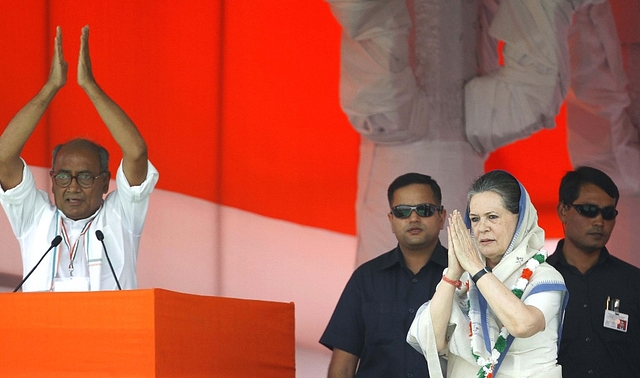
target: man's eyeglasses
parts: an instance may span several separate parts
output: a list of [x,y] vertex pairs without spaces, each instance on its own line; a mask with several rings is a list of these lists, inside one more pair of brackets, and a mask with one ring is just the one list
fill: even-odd
[[102,175],[102,173],[95,177],[89,172],[84,172],[77,174],[79,175],[74,176],[67,172],[62,172],[55,174],[51,171],[51,175],[55,183],[60,187],[65,188],[69,187],[73,179],[76,179],[77,184],[81,187],[87,189],[93,186],[95,180]]
[[391,209],[391,213],[397,218],[401,219],[408,218],[411,214],[413,210],[421,217],[429,217],[433,215],[436,211],[440,211],[444,210],[442,206],[438,207],[435,205],[426,203],[422,203],[414,206],[406,205],[400,205],[396,206]]
[[594,218],[598,216],[598,214],[602,214],[602,218],[605,220],[611,220],[615,219],[618,214],[618,212],[614,206],[609,206],[602,208],[595,205],[589,204],[565,204],[568,206],[572,207],[580,214],[588,218]]

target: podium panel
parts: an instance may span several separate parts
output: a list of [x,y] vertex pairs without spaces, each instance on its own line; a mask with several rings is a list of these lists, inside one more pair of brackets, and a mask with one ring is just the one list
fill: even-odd
[[159,289],[114,291],[78,293],[0,293],[0,376],[5,377],[282,377],[295,378],[295,357],[294,304],[185,294]]

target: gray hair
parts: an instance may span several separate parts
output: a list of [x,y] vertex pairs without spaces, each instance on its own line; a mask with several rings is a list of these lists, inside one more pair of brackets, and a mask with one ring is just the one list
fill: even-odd
[[499,170],[493,170],[479,177],[473,184],[468,194],[467,201],[467,205],[468,205],[472,197],[477,194],[489,191],[496,192],[502,199],[503,206],[510,212],[514,214],[519,214],[519,202],[521,195],[520,185],[513,175],[505,171]]
[[77,138],[69,141],[65,143],[55,146],[52,153],[52,168],[55,167],[57,157],[59,152],[61,148],[67,145],[76,145],[92,150],[98,154],[100,162],[100,173],[108,172],[109,168],[109,153],[105,148],[98,144],[90,140],[81,138]]

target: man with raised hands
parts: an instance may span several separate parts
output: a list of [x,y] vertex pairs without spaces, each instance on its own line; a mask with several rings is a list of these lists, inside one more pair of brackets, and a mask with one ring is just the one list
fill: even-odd
[[[158,181],[158,172],[149,161],[146,143],[133,122],[119,106],[103,91],[94,78],[89,51],[89,26],[82,28],[76,81],[90,99],[104,123],[121,149],[123,157],[116,174],[117,189],[107,195],[111,176],[108,165],[109,154],[103,147],[87,139],[74,139],[54,148],[50,174],[54,203],[50,202],[48,194],[36,188],[33,174],[20,155],[25,144],[58,91],[66,85],[68,67],[63,55],[61,27],[57,27],[51,68],[48,80],[42,88],[11,120],[0,137],[0,202],[5,211],[20,245],[25,279],[22,284],[22,291],[90,291],[137,288],[136,266],[139,243],[146,216],[150,194]],[[54,247],[52,241],[59,235],[63,241]]]

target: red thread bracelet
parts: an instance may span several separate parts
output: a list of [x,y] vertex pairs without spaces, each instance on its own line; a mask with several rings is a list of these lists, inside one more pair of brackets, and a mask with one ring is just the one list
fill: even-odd
[[445,276],[447,275],[443,275],[442,278],[443,281],[450,284],[454,286],[458,289],[460,289],[462,285],[462,282],[459,280],[455,280],[455,281]]

